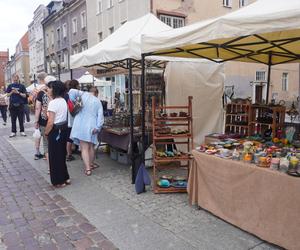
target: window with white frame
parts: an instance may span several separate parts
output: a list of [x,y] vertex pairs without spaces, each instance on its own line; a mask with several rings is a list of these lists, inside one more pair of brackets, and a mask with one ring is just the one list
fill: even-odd
[[72,21],[72,30],[73,34],[77,33],[77,18],[73,18]]
[[226,7],[232,7],[232,0],[223,0],[223,6]]
[[246,6],[247,4],[247,0],[239,0],[239,6],[240,8]]
[[282,72],[282,90],[284,91],[288,91],[288,73],[284,72],[283,74]]
[[81,46],[81,51],[84,51],[88,49],[88,47],[87,43],[82,43]]
[[107,4],[107,9],[112,8],[114,3],[113,4],[113,0],[107,0],[108,6]]
[[256,78],[255,76],[256,81],[266,81],[266,72],[264,71],[256,71]]
[[78,49],[77,45],[76,45],[72,47],[72,53],[73,55],[78,53]]
[[98,0],[97,3],[97,14],[98,14],[102,13],[103,9],[103,0]]
[[62,28],[63,38],[66,38],[67,36],[67,25],[68,24],[64,23]]
[[84,10],[83,13],[82,11],[80,15],[81,19],[81,27],[82,29],[86,28],[86,13]]
[[161,21],[174,28],[176,28],[183,27],[185,24],[185,19],[182,17],[166,15],[161,14],[159,17]]

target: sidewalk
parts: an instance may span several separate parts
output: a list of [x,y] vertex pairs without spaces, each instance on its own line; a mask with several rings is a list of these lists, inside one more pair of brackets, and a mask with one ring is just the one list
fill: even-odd
[[[120,165],[101,153],[97,162],[102,166],[94,171],[92,176],[88,177],[83,174],[83,165],[78,155],[76,161],[68,163],[70,173],[73,184],[65,189],[54,190],[71,203],[77,211],[81,213],[99,230],[120,249],[137,250],[156,249],[154,250],[177,249],[181,250],[188,249],[231,249],[253,249],[257,250],[268,249],[280,249],[277,247],[269,244],[221,220],[205,211],[189,205],[186,194],[170,194],[156,195],[150,190],[140,195],[135,194],[134,187],[130,182],[130,167]],[[48,181],[47,168],[44,160],[33,161],[33,138],[29,136],[25,138],[18,137],[8,140],[15,149]],[[33,130],[27,130],[30,136]]]

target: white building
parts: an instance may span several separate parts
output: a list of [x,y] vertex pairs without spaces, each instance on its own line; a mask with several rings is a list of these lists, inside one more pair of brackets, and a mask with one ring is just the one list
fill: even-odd
[[44,46],[43,27],[41,23],[48,14],[48,11],[45,5],[39,5],[39,7],[34,11],[34,15],[33,20],[29,25],[28,27],[29,35],[29,48],[30,68],[30,72],[31,80],[35,79],[36,74],[40,72],[45,71],[44,58]]

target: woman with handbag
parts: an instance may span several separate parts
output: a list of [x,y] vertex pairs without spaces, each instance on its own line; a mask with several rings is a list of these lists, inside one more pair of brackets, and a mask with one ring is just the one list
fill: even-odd
[[65,88],[63,83],[59,81],[54,81],[49,83],[49,92],[53,99],[49,102],[48,107],[48,120],[47,125],[45,131],[45,135],[48,136],[48,151],[49,157],[50,177],[52,185],[56,187],[63,187],[68,184],[70,184],[70,179],[66,163],[66,156],[67,130],[68,126],[67,117],[68,111],[67,104],[64,98]]
[[91,93],[73,89],[71,89],[68,94],[71,102],[72,101],[74,105],[74,111],[69,112],[75,116],[71,133],[70,137],[74,142],[75,144],[80,145],[81,152],[85,167],[85,173],[88,177],[92,174],[92,170],[96,168],[97,166],[93,164],[94,158],[95,158],[94,147],[98,142],[97,139],[97,134],[99,133],[104,122],[103,109],[100,100]]

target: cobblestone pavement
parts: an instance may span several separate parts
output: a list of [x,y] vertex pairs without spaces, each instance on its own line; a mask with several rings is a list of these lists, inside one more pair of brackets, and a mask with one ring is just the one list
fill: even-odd
[[[26,249],[30,250],[39,249],[61,249],[65,250],[70,249],[96,249],[111,250],[117,248],[101,233],[81,214],[76,211],[70,202],[57,193],[55,189],[51,186],[45,180],[7,141],[4,137],[0,136],[0,249],[14,249],[19,250]],[[7,133],[7,129],[0,131]]]
[[[281,249],[268,243],[223,221],[206,211],[189,205],[187,194],[165,194],[157,195],[152,192],[151,187],[147,187],[147,192],[137,196],[130,180],[130,168],[110,159],[108,155],[100,153],[97,160],[101,167],[93,172],[93,176],[87,177],[83,174],[83,166],[79,156],[75,156],[77,160],[68,163],[69,170],[73,183],[71,187],[55,190],[72,203],[75,208],[83,214],[103,233],[122,250],[164,250],[168,249],[191,250],[203,249],[240,250],[252,249],[257,250],[268,250]],[[29,136],[26,138],[18,137],[8,140],[17,151],[21,153],[48,182],[47,167],[44,161],[36,161],[32,160],[33,152],[33,138]],[[29,128],[28,134],[32,133]]]

